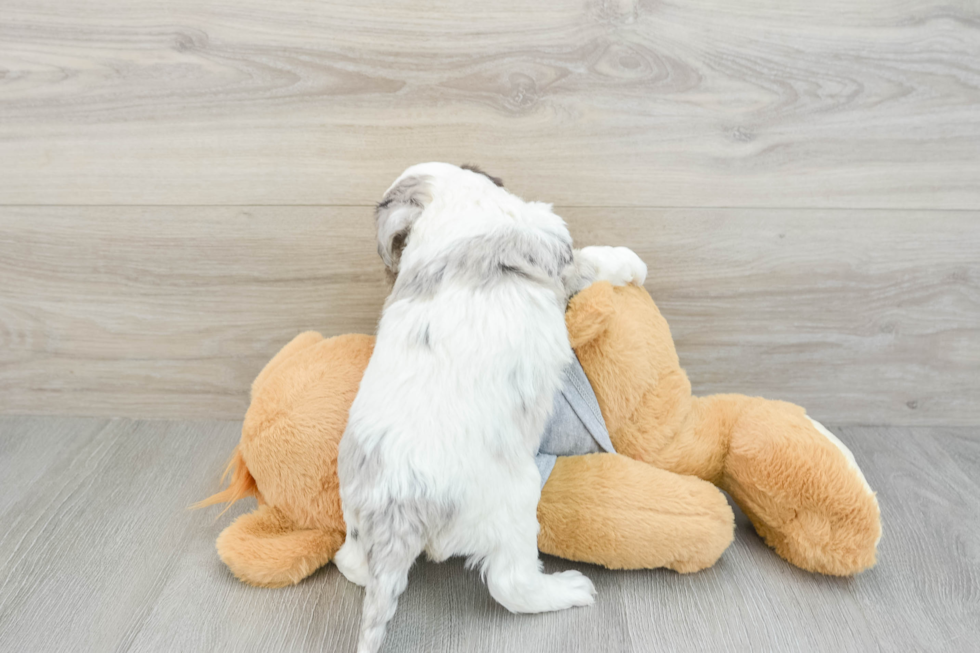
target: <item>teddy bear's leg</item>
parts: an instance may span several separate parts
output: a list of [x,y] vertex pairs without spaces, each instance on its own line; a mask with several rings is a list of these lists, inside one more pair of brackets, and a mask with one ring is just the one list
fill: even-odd
[[803,408],[784,402],[745,398],[745,402],[732,426],[720,486],[729,492],[753,523],[757,531],[780,556],[803,569],[833,575],[851,575],[873,566],[881,532],[879,510],[875,496],[847,448],[821,425],[807,417]]
[[257,510],[239,517],[219,535],[216,545],[220,557],[240,580],[253,585],[267,587],[280,587],[297,583],[331,560],[343,542],[345,534],[342,530],[297,529],[278,509],[262,504]]
[[542,492],[538,508],[540,527],[538,543],[542,552],[573,560],[597,564],[616,569],[632,569],[667,567],[682,573],[698,571],[714,564],[733,539],[734,519],[732,511],[722,493],[712,485],[695,477],[678,475],[620,455],[603,453],[559,458]]

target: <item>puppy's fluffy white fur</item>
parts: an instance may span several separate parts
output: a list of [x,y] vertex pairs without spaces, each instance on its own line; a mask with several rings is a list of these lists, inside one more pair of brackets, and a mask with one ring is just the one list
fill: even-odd
[[512,612],[541,612],[593,604],[594,588],[577,570],[545,575],[538,560],[536,511],[541,481],[533,459],[565,367],[572,357],[563,316],[568,297],[593,281],[603,279],[619,284],[644,282],[647,267],[627,248],[586,248],[575,252],[565,224],[547,204],[523,202],[483,174],[447,164],[431,163],[409,167],[387,192],[377,212],[379,251],[395,282],[379,323],[376,346],[356,396],[340,446],[338,471],[348,538],[334,561],[349,580],[366,586],[358,651],[372,653],[379,648],[414,560],[423,550],[436,562],[460,554],[481,569],[492,596]]

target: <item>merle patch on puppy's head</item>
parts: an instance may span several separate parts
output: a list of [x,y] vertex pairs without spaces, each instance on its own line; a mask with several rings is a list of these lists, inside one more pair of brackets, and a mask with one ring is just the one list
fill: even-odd
[[440,178],[452,178],[452,171],[464,170],[487,179],[500,189],[503,185],[502,180],[490,175],[474,165],[468,164],[458,167],[447,164],[431,163],[414,166],[405,172],[386,193],[381,202],[377,206],[375,215],[378,241],[378,251],[384,263],[389,278],[392,282],[398,275],[401,256],[414,225],[432,199],[432,195],[435,190],[433,182]]
[[484,171],[474,164],[464,164],[460,166],[462,169],[470,171],[484,176],[494,183],[498,187],[503,187],[503,182],[501,178],[493,176]]

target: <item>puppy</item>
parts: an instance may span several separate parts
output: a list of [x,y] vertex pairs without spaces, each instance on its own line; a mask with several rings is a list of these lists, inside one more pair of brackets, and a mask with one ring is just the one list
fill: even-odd
[[563,372],[573,357],[563,316],[569,297],[595,280],[643,283],[647,267],[627,248],[587,248],[575,252],[565,223],[547,204],[521,201],[483,172],[442,163],[426,163],[407,169],[384,195],[376,214],[379,253],[394,282],[379,323],[375,347],[352,406],[339,451],[338,470],[347,537],[334,561],[349,580],[366,585],[358,647],[360,653],[374,653],[379,648],[414,560],[423,550],[436,562],[455,555],[467,556],[469,566],[479,567],[493,597],[511,612],[534,613],[593,604],[593,584],[576,570],[544,575],[538,558],[536,510],[540,495],[540,477],[533,458]]

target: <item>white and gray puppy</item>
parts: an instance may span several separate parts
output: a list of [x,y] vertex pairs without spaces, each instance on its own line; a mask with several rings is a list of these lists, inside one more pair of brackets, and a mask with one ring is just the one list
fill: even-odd
[[540,475],[533,459],[565,367],[573,360],[564,318],[568,298],[597,279],[619,284],[644,282],[647,266],[629,249],[600,247],[574,251],[565,222],[545,203],[523,202],[484,173],[443,163],[426,163],[407,169],[385,194],[376,214],[379,253],[395,281],[380,319],[374,351],[360,385],[339,450],[338,473],[348,538],[334,561],[349,580],[366,586],[358,648],[361,653],[377,652],[415,559],[423,550],[436,562],[458,554],[480,568],[492,596],[511,612],[534,613],[593,604],[594,589],[590,581],[576,570],[546,576],[538,560],[536,507],[540,496]]

